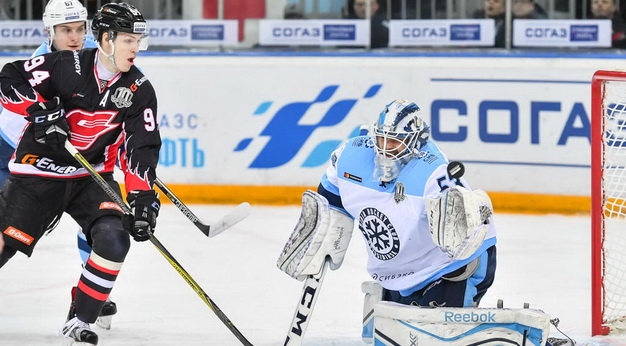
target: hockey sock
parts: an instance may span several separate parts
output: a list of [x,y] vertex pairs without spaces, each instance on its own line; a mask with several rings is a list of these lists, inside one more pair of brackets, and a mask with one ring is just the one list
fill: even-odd
[[76,300],[75,298],[76,308],[76,316],[81,320],[88,323],[93,323],[95,322],[104,303],[108,297],[112,289],[122,264],[121,262],[115,262],[107,260],[92,251],[86,263],[79,281],[77,285]]

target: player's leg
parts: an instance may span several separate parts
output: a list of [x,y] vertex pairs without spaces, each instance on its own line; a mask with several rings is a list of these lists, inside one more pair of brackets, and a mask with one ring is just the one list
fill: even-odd
[[[75,316],[66,323],[63,329],[63,334],[74,339],[97,344],[97,335],[90,329],[89,325],[95,322],[111,291],[123,262],[130,248],[130,236],[123,228],[121,220],[122,213],[116,205],[90,177],[78,181],[67,211],[79,224],[86,232],[87,240],[92,249],[78,283],[75,298]],[[113,181],[111,175],[104,175],[114,189],[120,194],[119,185]]]
[[1,137],[0,138],[0,188],[4,182],[8,177],[10,173],[8,166],[10,159],[13,154],[15,150],[10,144]]
[[[3,249],[2,253],[0,253],[0,268],[2,268],[16,253],[18,251],[11,247],[7,246],[6,245]],[[2,236],[1,233],[0,236]]]
[[[102,328],[107,329],[111,329],[112,319],[117,312],[117,304],[108,298],[101,310],[98,318],[96,321],[96,325]],[[81,227],[79,227],[77,233],[77,245],[83,268],[87,261],[92,250],[86,236]],[[71,293],[71,302],[70,311],[68,312],[68,316],[73,316],[75,307],[74,301],[75,297],[76,287],[73,287]]]
[[477,306],[489,287],[492,285],[495,276],[496,262],[496,247],[492,246],[474,261],[459,269],[430,284],[424,288],[415,292],[408,296],[404,296],[397,291],[384,290],[383,296],[383,300],[390,301],[406,305],[415,305],[427,307],[466,307]]
[[36,245],[45,232],[47,225],[53,224],[53,220],[62,213],[62,192],[63,184],[48,181],[37,178],[9,176],[0,192],[0,229],[5,245],[0,266],[4,265],[16,252],[21,252],[30,257]]

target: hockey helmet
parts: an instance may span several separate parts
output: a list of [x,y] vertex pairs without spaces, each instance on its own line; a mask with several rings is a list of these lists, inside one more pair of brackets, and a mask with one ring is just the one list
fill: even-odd
[[147,50],[147,24],[141,12],[135,6],[122,2],[120,3],[112,3],[104,4],[97,12],[94,16],[91,26],[92,31],[97,41],[101,40],[103,32],[109,32],[113,35],[118,32],[122,32],[134,34],[142,34],[140,50]]
[[76,0],[50,0],[46,6],[42,18],[44,25],[48,32],[51,42],[54,36],[54,28],[56,25],[81,21],[85,22],[85,27],[86,29],[87,17],[87,11],[80,1]]

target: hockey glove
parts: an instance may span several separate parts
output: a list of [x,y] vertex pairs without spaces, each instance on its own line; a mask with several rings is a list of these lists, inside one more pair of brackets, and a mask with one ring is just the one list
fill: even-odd
[[155,230],[156,222],[160,207],[160,202],[157,194],[154,190],[136,191],[138,190],[129,192],[127,200],[132,210],[133,214],[125,214],[122,219],[123,224],[125,229],[130,233],[134,240],[140,242],[149,240],[152,234]]
[[59,150],[63,148],[65,142],[69,136],[69,126],[64,115],[65,113],[59,97],[55,97],[50,101],[36,103],[27,108],[27,112],[29,115],[26,119],[32,122],[35,138],[37,142],[51,146],[55,150]]

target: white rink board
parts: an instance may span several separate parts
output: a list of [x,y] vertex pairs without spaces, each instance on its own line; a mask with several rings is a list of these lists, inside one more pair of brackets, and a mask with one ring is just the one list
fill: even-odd
[[[158,91],[161,130],[164,141],[159,170],[159,178],[172,184],[316,186],[327,163],[328,153],[349,136],[359,125],[372,122],[385,104],[396,98],[407,98],[417,102],[432,130],[432,136],[452,159],[464,161],[471,184],[489,191],[589,196],[590,188],[590,81],[595,70],[620,67],[618,59],[555,58],[375,56],[271,56],[236,54],[231,55],[181,56],[140,56],[138,63]],[[1,56],[0,65],[17,58]]]

